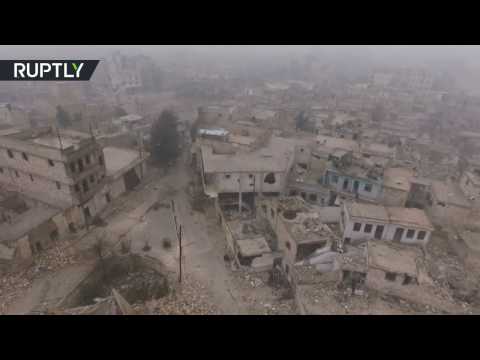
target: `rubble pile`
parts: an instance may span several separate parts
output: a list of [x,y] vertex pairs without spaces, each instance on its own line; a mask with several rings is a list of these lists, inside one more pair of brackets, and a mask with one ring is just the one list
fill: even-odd
[[69,254],[65,251],[66,243],[59,243],[58,245],[46,251],[41,253],[35,258],[33,268],[34,266],[34,272],[37,273],[44,271],[50,271],[54,272],[66,266],[72,265],[77,263],[78,261],[75,256]]
[[135,302],[142,302],[152,298],[159,298],[166,295],[168,287],[166,278],[162,277],[156,272],[149,269],[139,271],[129,272],[126,277],[113,280],[105,289],[107,293],[111,287],[116,288],[124,296],[126,300],[132,303]]
[[428,272],[434,283],[439,289],[443,296],[456,303],[464,309],[471,311],[471,305],[479,307],[479,287],[475,275],[468,271],[463,263],[450,247],[445,238],[439,237],[429,243],[428,254],[426,264]]
[[332,283],[328,284],[324,284],[306,288],[303,293],[303,297],[308,300],[311,306],[320,307],[322,314],[374,314],[378,311],[383,314],[385,313],[406,314],[441,314],[446,313],[429,305],[424,305],[406,300],[399,297],[366,289],[352,297],[350,289],[343,288]]
[[[162,298],[145,303],[146,312],[150,314],[159,315],[210,315],[219,314],[218,309],[211,303],[209,299],[211,296],[203,285],[189,276],[187,275],[183,277],[181,285],[175,289],[168,295]],[[142,311],[142,306],[134,306],[135,311]]]
[[67,242],[57,242],[55,246],[35,256],[33,264],[26,269],[10,274],[2,276],[0,280],[0,314],[4,314],[10,304],[23,295],[28,290],[35,279],[43,275],[47,272],[55,272],[63,268],[77,263],[77,259],[73,255],[68,255],[65,249],[68,244]]
[[284,286],[269,286],[269,274],[266,272],[252,274],[239,272],[235,279],[240,289],[245,289],[245,293],[250,293],[250,296],[245,295],[241,296],[241,300],[246,303],[250,313],[254,314],[269,315],[292,315],[297,313],[295,301],[293,295],[288,287]]
[[24,277],[23,273],[15,275],[7,276],[2,276],[0,280],[0,315],[4,315],[7,311],[7,307],[12,303],[18,298],[22,296],[27,289],[31,286],[31,281]]

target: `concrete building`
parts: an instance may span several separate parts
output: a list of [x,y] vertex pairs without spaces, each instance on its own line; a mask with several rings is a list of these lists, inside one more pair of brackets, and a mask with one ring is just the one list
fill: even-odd
[[357,141],[353,140],[333,137],[321,135],[318,135],[316,139],[317,148],[324,149],[330,153],[337,150],[341,150],[347,152],[359,152],[360,147]]
[[348,153],[343,151],[336,151],[330,157],[330,161],[323,179],[323,184],[334,192],[334,196],[331,200],[332,204],[339,198],[353,198],[364,201],[373,202],[380,202],[383,196],[383,168],[372,164],[368,159],[359,158],[354,158],[352,153]]
[[325,160],[312,156],[312,158],[308,163],[308,167],[306,170],[301,164],[305,163],[297,163],[297,165],[292,168],[289,177],[287,192],[288,196],[300,196],[306,201],[312,204],[322,206],[327,206],[331,197],[330,190],[326,188],[322,185],[322,181],[327,164]]
[[134,131],[142,128],[146,125],[150,128],[150,124],[145,124],[144,119],[144,117],[136,114],[130,114],[117,118],[112,121],[113,124],[119,128],[121,132],[125,132]]
[[377,157],[390,159],[394,159],[395,157],[396,149],[383,144],[374,143],[371,143],[367,144],[362,144],[360,147],[360,152],[364,157],[368,158],[373,157]]
[[51,128],[42,128],[40,129],[20,131],[0,137],[0,183],[11,189],[48,204],[65,209],[75,206],[81,206],[86,219],[91,219],[97,212],[93,197],[105,184],[105,176],[106,172],[104,156],[100,145],[90,135],[74,131],[55,131]]
[[138,185],[146,174],[145,159],[149,157],[147,153],[108,147],[104,149],[89,135],[73,131],[64,131],[56,132],[49,128],[8,132],[3,132],[0,138],[0,188],[3,189],[0,195],[0,243],[15,251],[15,259],[28,260],[33,253],[46,249],[56,241],[68,235],[73,235],[100,214],[113,199]]
[[[276,239],[272,238],[269,232],[266,228],[267,224],[259,219],[253,218],[246,219],[238,216],[238,212],[234,212],[225,211],[220,204],[217,208],[217,215],[221,226],[224,231],[227,248],[228,253],[235,263],[235,267],[243,270],[256,272],[261,271],[268,271],[272,269],[275,257],[282,257],[276,252],[277,246]],[[233,214],[237,214],[237,216],[230,216]]]
[[298,197],[289,197],[287,198],[268,198],[260,200],[257,205],[257,213],[268,221],[277,237],[278,245],[278,249],[282,254],[282,267],[288,280],[292,284],[296,284],[296,268],[310,265],[314,265],[320,271],[330,271],[333,265],[332,258],[324,259],[326,253],[330,253],[333,244],[338,242],[338,236],[331,230],[329,226],[323,223],[321,218],[314,208]]
[[106,175],[107,179],[105,188],[101,191],[107,203],[123,194],[125,192],[133,190],[145,177],[147,173],[147,168],[146,161],[150,155],[146,152],[129,149],[125,149],[113,147],[104,147],[103,152],[105,157],[106,169]]
[[198,137],[201,138],[209,139],[226,142],[228,138],[230,132],[226,130],[221,128],[217,128],[215,129],[199,129],[198,132]]
[[341,138],[337,138],[319,135],[316,142],[317,146],[315,150],[318,153],[325,154],[329,161],[322,184],[334,192],[334,196],[331,200],[332,204],[339,198],[355,198],[363,201],[376,202],[381,202],[383,198],[383,185],[384,169],[395,157],[395,149],[382,144],[371,143],[361,144],[357,141]]
[[384,292],[392,292],[400,295],[405,291],[411,290],[423,284],[426,274],[422,265],[422,260],[423,256],[419,249],[405,245],[378,241],[371,241],[358,247],[346,247],[345,252],[336,258],[336,264],[335,268],[341,271],[340,281],[349,288],[351,287],[353,293],[355,294],[357,290],[363,291],[364,287]]
[[[2,191],[0,194],[0,246],[11,251],[10,266],[14,262],[24,263],[29,261],[32,254],[48,248],[56,241],[69,233],[75,233],[77,229],[72,217],[72,211],[65,211],[27,197],[19,193]],[[79,211],[76,216],[80,216]]]
[[201,159],[200,163],[203,185],[206,194],[212,197],[216,197],[220,194],[256,193],[260,194],[265,193],[274,193],[279,194],[284,192],[286,187],[288,172],[294,160],[293,151],[288,144],[277,138],[272,138],[268,146],[254,152],[234,154],[215,154],[211,146],[201,146]]
[[412,186],[411,182],[415,175],[415,173],[412,169],[408,168],[387,168],[384,173],[384,178],[383,187],[384,191],[383,204],[387,206],[393,206],[404,207],[407,203],[410,192]]
[[343,204],[341,220],[341,228],[343,232],[343,240],[345,244],[366,241],[375,239],[408,244],[425,245],[429,240],[434,228],[425,212],[423,210],[411,208],[389,207],[375,205],[347,202]]

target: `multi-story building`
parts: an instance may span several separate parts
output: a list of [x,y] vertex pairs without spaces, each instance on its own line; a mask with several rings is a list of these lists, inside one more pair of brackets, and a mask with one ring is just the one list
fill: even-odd
[[40,128],[33,130],[5,130],[0,133],[0,245],[15,255],[9,259],[17,263],[31,260],[31,254],[51,246],[55,241],[68,235],[75,236],[79,229],[91,223],[108,205],[114,199],[137,186],[145,176],[146,170],[145,161],[150,154],[140,151],[110,147],[103,148],[91,135],[74,131],[59,131],[49,128]]
[[65,130],[57,131],[51,128],[42,128],[34,130],[14,131],[0,136],[0,183],[8,188],[22,193],[52,206],[65,209],[76,206],[81,206],[86,222],[90,219],[99,211],[99,207],[94,200],[94,195],[104,186],[106,170],[103,152],[101,146],[89,134]]
[[232,154],[216,154],[211,146],[201,146],[200,159],[200,168],[203,186],[206,194],[216,198],[219,194],[237,194],[241,193],[248,194],[256,194],[271,193],[279,194],[284,192],[286,187],[288,173],[294,160],[293,150],[289,143],[285,142],[278,138],[272,138],[269,144],[264,148],[252,152]]

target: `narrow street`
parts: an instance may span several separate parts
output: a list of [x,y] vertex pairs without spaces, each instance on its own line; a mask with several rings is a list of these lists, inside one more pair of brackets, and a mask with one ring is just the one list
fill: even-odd
[[[213,224],[209,225],[204,214],[192,210],[188,198],[187,189],[190,177],[184,158],[177,162],[176,166],[170,169],[168,174],[159,180],[158,202],[169,204],[172,199],[175,201],[178,223],[182,225],[183,231],[183,272],[203,284],[212,295],[212,299],[222,313],[231,314],[241,314],[247,312],[242,304],[234,284],[231,272],[224,260],[224,240],[220,229]],[[151,211],[146,214],[144,222],[137,224],[131,232],[129,238],[132,242],[132,251],[141,252],[147,240],[151,248],[149,255],[158,258],[172,271],[178,274],[179,268],[178,258],[179,252],[171,208],[162,207],[156,211]],[[164,249],[164,238],[171,240],[171,248]]]

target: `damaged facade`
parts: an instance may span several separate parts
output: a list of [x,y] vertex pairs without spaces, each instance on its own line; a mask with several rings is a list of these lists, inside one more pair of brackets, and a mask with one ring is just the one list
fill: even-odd
[[338,237],[329,226],[323,223],[318,213],[307,203],[298,197],[287,197],[289,198],[269,199],[264,199],[258,202],[257,213],[268,221],[278,239],[278,248],[282,254],[281,265],[286,276],[290,283],[295,284],[296,280],[296,268],[306,266],[314,266],[320,271],[328,271],[333,264],[331,257],[331,248],[337,241]]
[[293,156],[291,152],[282,147],[278,148],[274,145],[281,141],[273,138],[271,145],[254,152],[234,154],[230,155],[220,154],[215,154],[211,147],[205,146],[201,146],[201,161],[200,161],[202,181],[206,194],[212,197],[216,197],[220,194],[261,193],[282,193],[286,185],[287,175],[293,161]]
[[423,254],[419,249],[399,244],[375,241],[371,241],[358,247],[351,247],[347,246],[344,253],[338,256],[336,260],[336,267],[341,273],[339,280],[343,285],[352,290],[352,294],[367,288],[384,292],[395,291],[403,291],[405,286],[414,287],[423,284],[426,275],[423,263],[422,265]]
[[148,154],[139,155],[132,151],[110,148],[103,148],[91,135],[75,131],[57,130],[50,128],[40,128],[33,130],[16,131],[0,137],[0,184],[4,191],[1,206],[3,234],[0,238],[1,242],[18,250],[18,254],[23,258],[29,258],[31,254],[47,248],[57,240],[66,236],[73,235],[86,225],[90,225],[111,200],[138,184],[145,174],[144,162]]

